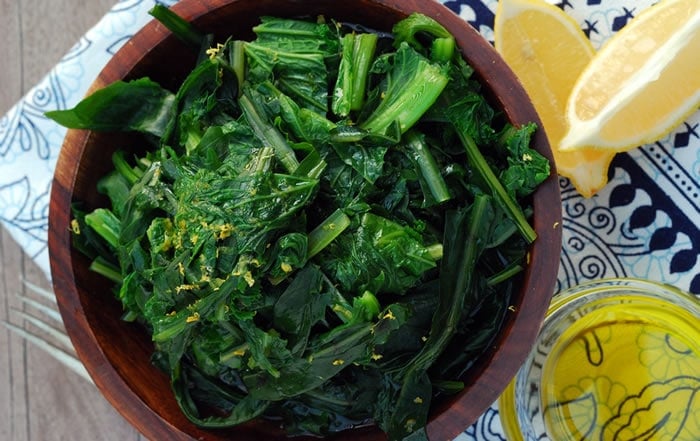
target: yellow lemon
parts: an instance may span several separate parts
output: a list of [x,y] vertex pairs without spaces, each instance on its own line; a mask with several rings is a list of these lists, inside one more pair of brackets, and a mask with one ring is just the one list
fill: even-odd
[[585,197],[591,196],[607,184],[607,170],[615,153],[589,148],[579,149],[570,153],[558,150],[559,143],[569,128],[565,115],[566,105],[576,80],[594,56],[594,49],[576,22],[562,10],[542,0],[500,0],[496,11],[494,31],[495,47],[520,80],[539,115],[552,147],[556,167],[559,174],[568,178],[579,193]]
[[592,147],[613,152],[625,151],[641,144],[658,140],[679,124],[700,105],[700,0],[662,0],[633,19],[619,32],[609,39],[578,78],[569,98],[566,116],[570,127],[559,147],[563,152]]

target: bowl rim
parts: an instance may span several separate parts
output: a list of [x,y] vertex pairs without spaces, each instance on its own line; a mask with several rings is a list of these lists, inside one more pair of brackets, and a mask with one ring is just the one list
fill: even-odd
[[[522,284],[530,289],[518,293],[529,300],[518,306],[518,313],[509,315],[509,326],[499,334],[493,346],[509,350],[495,350],[486,358],[482,355],[474,369],[478,376],[487,375],[489,380],[469,383],[448,408],[441,409],[432,415],[427,427],[428,436],[433,440],[456,436],[479,417],[489,406],[473,407],[470,397],[477,397],[480,403],[493,403],[517,371],[534,343],[539,326],[532,326],[542,322],[555,286],[560,255],[551,251],[561,248],[561,200],[556,169],[544,130],[538,129],[532,141],[551,162],[551,175],[538,189],[533,200],[534,215],[532,222],[538,237],[530,252],[530,262],[525,271]],[[49,227],[49,253],[53,284],[61,314],[79,357],[103,394],[129,422],[151,438],[167,429],[169,434],[182,433],[181,439],[193,439],[154,411],[133,391],[118,369],[110,364],[108,355],[97,342],[82,308],[81,295],[76,285],[75,272],[78,265],[72,258],[69,208],[79,167],[73,159],[76,154],[82,157],[91,132],[80,130],[68,130],[58,158],[50,196]],[[434,2],[425,7],[422,1],[380,0],[361,0],[357,3],[394,9],[405,15],[416,10],[427,12],[448,28],[461,30],[458,46],[470,63],[480,67],[476,73],[482,83],[504,105],[507,118],[512,122],[521,124],[532,121],[543,127],[525,92],[512,72],[488,42],[469,24],[442,4]],[[151,52],[138,48],[159,46],[172,35],[153,19],[124,45],[112,58],[91,85],[88,94],[127,75]],[[195,21],[230,4],[256,0],[182,0],[171,8],[189,21]],[[84,348],[77,342],[92,341],[93,347]],[[107,387],[114,382],[121,384],[119,390]],[[554,277],[544,280],[542,275],[553,273]],[[495,372],[507,379],[495,380]],[[466,39],[474,46],[462,47]]]

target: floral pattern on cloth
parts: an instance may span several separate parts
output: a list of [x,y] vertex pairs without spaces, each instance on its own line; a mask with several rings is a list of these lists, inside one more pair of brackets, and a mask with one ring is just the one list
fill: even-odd
[[121,0],[63,56],[57,65],[12,108],[0,120],[0,221],[20,246],[50,278],[48,251],[48,208],[51,182],[56,162],[66,131],[45,117],[43,113],[50,110],[71,108],[82,98],[99,72],[119,48],[137,31],[151,19],[147,12],[157,3],[171,6],[176,0]]
[[[662,140],[616,156],[610,168],[608,185],[593,198],[583,199],[564,178],[560,179],[563,207],[563,243],[557,289],[561,290],[585,281],[609,277],[637,277],[668,283],[700,296],[700,112],[696,112]],[[22,248],[50,278],[47,244],[49,191],[56,160],[66,131],[43,116],[45,111],[73,107],[83,96],[95,77],[110,58],[134,33],[151,19],[147,12],[156,2],[171,6],[176,0],[121,0],[80,40],[38,84],[0,120],[0,221]],[[655,0],[564,0],[551,2],[572,16],[597,48],[636,15],[653,4]],[[473,26],[489,41],[493,41],[493,24],[497,0],[441,0],[444,4]],[[456,439],[460,441],[505,441],[495,403],[478,421]]]

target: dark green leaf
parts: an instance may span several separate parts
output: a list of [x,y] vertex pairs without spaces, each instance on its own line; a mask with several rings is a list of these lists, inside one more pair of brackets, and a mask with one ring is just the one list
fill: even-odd
[[104,131],[136,131],[159,136],[164,135],[167,125],[175,115],[175,96],[151,80],[144,78],[128,82],[118,81],[96,91],[76,105],[73,109],[65,110],[58,110],[46,112],[46,116],[66,127],[76,129],[86,129]]

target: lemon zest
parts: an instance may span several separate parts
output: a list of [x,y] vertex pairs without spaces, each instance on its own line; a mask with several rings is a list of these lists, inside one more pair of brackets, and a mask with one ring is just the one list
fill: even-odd
[[254,278],[251,272],[252,271],[247,271],[243,276],[244,279],[248,285],[250,287],[254,286],[255,282]]
[[404,427],[407,432],[413,432],[416,423],[417,423],[416,419],[412,418],[410,418],[406,420]]
[[76,219],[72,219],[71,222],[71,228],[73,233],[77,235],[81,234],[80,233],[80,228],[79,223]]
[[225,46],[221,43],[217,43],[217,47],[212,47],[206,50],[204,54],[208,55],[210,60],[213,60],[220,52],[224,47]]
[[198,288],[198,286],[194,284],[181,284],[175,288],[177,293],[179,294],[182,291],[189,291],[194,290]]

